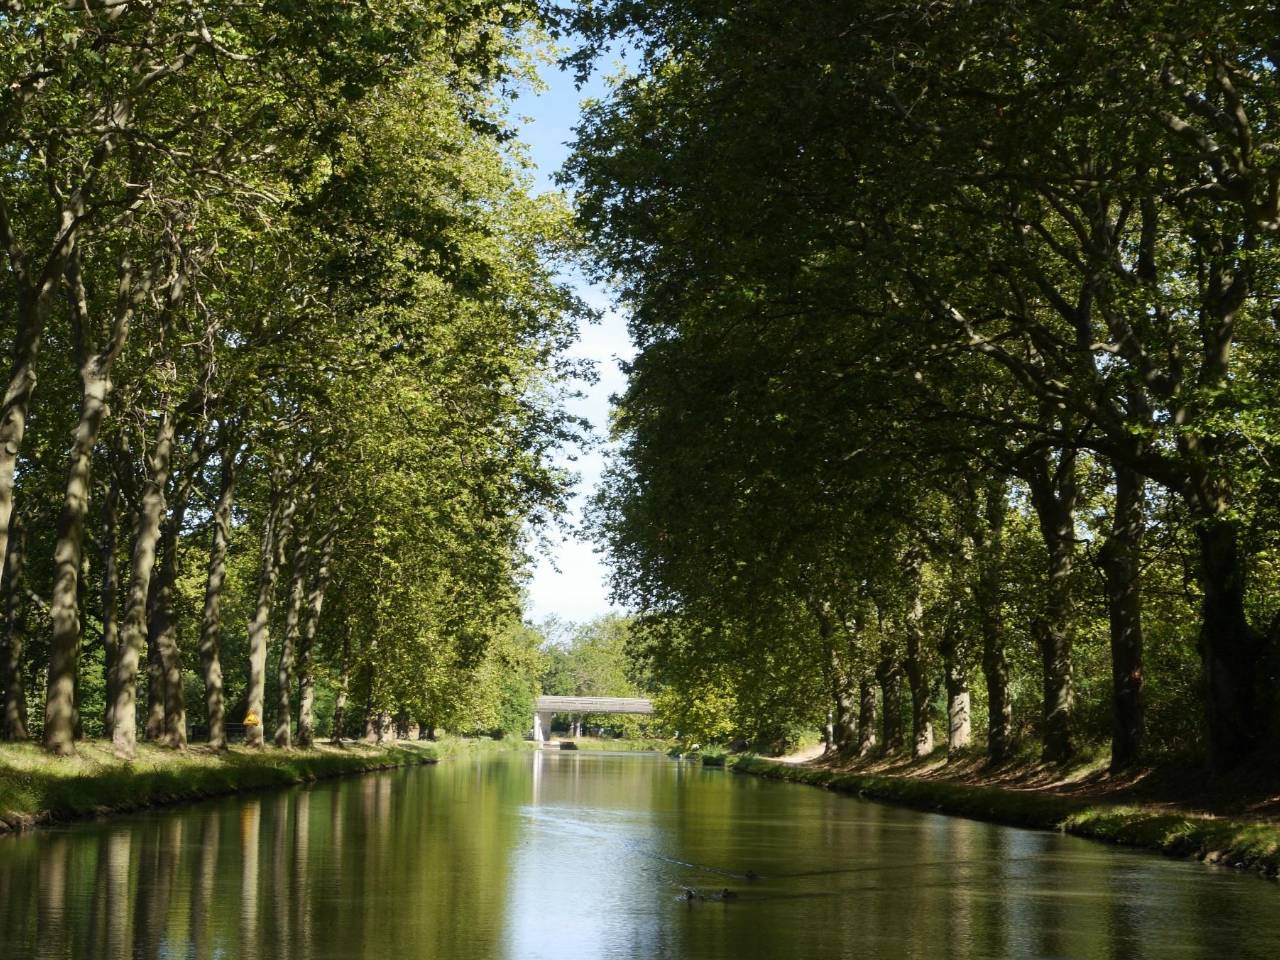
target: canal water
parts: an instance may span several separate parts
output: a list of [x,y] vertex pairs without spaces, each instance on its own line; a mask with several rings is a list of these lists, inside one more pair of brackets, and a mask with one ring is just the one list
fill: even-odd
[[[651,755],[539,752],[468,759],[0,839],[0,958],[369,958],[373,960],[590,960],[594,958],[785,960],[792,958],[1276,958],[1280,956],[1280,885],[1257,878],[1042,832],[1017,830],[875,805],[809,787],[769,782]],[[709,896],[686,903],[686,888]]]

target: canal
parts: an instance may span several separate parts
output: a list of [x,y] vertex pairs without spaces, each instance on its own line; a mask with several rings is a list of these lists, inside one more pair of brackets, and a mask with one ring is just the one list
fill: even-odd
[[[808,787],[764,781],[652,755],[544,752],[455,759],[441,764],[0,838],[0,958],[368,958],[378,960],[661,958],[1127,958],[1268,958],[1280,957],[1280,886],[1254,877],[1047,833],[1012,829],[871,804]],[[680,899],[687,888],[709,897],[690,902]]]

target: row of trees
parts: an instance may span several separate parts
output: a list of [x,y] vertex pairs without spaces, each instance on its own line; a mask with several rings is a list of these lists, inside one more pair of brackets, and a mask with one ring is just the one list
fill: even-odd
[[1222,771],[1255,757],[1278,733],[1276,428],[1280,259],[1280,57],[1272,9],[1242,0],[1106,4],[737,2],[658,0],[594,5],[580,22],[590,39],[581,62],[623,35],[636,42],[639,67],[588,113],[567,176],[580,187],[580,216],[629,312],[639,352],[617,414],[622,450],[599,500],[599,528],[616,561],[618,592],[647,614],[638,647],[660,679],[705,706],[722,731],[767,738],[763,723],[810,722],[830,710],[837,745],[928,753],[943,715],[950,748],[967,746],[976,719],[993,760],[1036,736],[1046,760],[1067,761],[1087,742],[1109,739],[1115,768],[1159,750],[1202,751]]
[[520,625],[518,585],[528,531],[559,507],[565,481],[548,456],[578,429],[561,411],[567,343],[579,306],[553,278],[553,259],[571,243],[570,217],[554,197],[533,195],[504,112],[507,90],[531,79],[524,46],[539,22],[532,4],[390,0],[358,4],[41,0],[0,5],[0,227],[3,348],[12,359],[0,416],[0,548],[5,606],[0,662],[4,738],[42,737],[49,750],[66,755],[80,736],[106,733],[121,755],[133,755],[137,734],[180,748],[194,723],[220,748],[230,721],[244,721],[247,743],[311,744],[318,729],[382,732],[395,716],[429,725],[499,726],[533,695],[535,643]]

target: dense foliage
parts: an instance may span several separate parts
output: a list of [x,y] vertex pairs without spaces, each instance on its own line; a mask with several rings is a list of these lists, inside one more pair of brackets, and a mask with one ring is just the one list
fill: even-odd
[[529,533],[559,507],[566,481],[551,455],[578,430],[560,407],[578,303],[554,278],[554,260],[572,246],[571,216],[555,195],[535,196],[505,110],[509,91],[531,78],[525,47],[541,28],[534,4],[473,0],[344,2],[34,2],[0,4],[0,329],[11,366],[0,414],[0,535],[5,603],[0,658],[4,738],[41,737],[50,750],[67,754],[79,736],[106,734],[129,756],[139,733],[180,748],[195,727],[217,747],[239,723],[248,743],[309,744],[318,733],[383,735],[392,725],[513,730],[527,725],[539,664],[537,638],[521,625],[519,588]]
[[1278,731],[1277,462],[1280,185],[1280,52],[1274,7],[1246,0],[1101,4],[668,0],[584,4],[577,20],[589,39],[578,62],[621,40],[635,45],[635,68],[587,113],[567,176],[580,190],[579,216],[630,317],[639,352],[616,415],[621,451],[598,502],[599,528],[615,559],[618,593],[644,613],[635,646],[659,680],[720,737],[769,738],[761,724],[828,720],[837,749],[930,752],[939,720],[952,751],[969,746],[973,719],[994,760],[1035,739],[1053,762],[1109,738],[1116,768],[1158,751],[1202,752],[1225,770],[1268,748]]

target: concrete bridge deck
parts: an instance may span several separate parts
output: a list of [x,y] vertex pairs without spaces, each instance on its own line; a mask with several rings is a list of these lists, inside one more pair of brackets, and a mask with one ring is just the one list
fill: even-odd
[[546,733],[550,731],[552,716],[556,713],[587,714],[619,714],[648,715],[653,713],[652,701],[644,698],[574,697],[566,696],[541,696],[536,700],[533,728],[533,739],[540,742],[546,739]]

